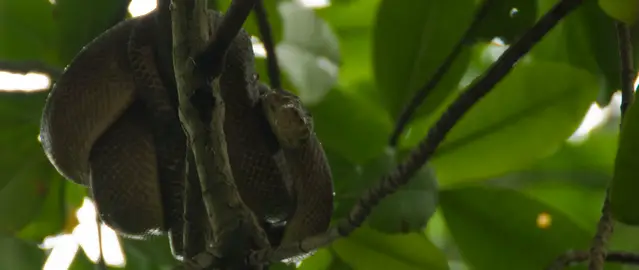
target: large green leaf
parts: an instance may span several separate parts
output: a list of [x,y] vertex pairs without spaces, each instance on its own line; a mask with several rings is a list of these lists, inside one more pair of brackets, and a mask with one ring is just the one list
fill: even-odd
[[629,225],[639,225],[639,211],[637,211],[636,206],[639,201],[639,196],[636,195],[639,188],[639,183],[636,170],[637,163],[637,154],[639,150],[639,142],[636,138],[639,133],[639,106],[636,101],[628,108],[622,123],[619,140],[619,144],[615,161],[614,172],[610,187],[610,204],[613,215],[619,221]]
[[320,102],[331,88],[336,85],[339,64],[341,60],[337,38],[328,25],[320,18],[315,15],[313,10],[294,2],[285,2],[280,4],[278,8],[283,20],[283,39],[276,47],[279,62],[283,70],[299,92],[300,99],[306,104],[310,105]]
[[320,9],[316,11],[317,15],[324,19],[334,29],[339,41],[342,63],[340,67],[338,82],[342,89],[347,90],[356,90],[358,87],[349,87],[358,83],[362,80],[371,80],[372,76],[372,32],[377,8],[381,0],[356,0],[338,4],[334,3],[327,8]]
[[361,227],[354,232],[347,238],[341,239],[334,242],[331,247],[341,259],[354,269],[358,270],[393,269],[399,270],[408,269],[412,269],[449,270],[447,261],[443,253],[428,240],[423,234],[415,233],[400,235],[389,235],[381,233],[366,227]]
[[604,11],[610,16],[618,20],[627,24],[634,24],[639,16],[639,2],[634,0],[598,0],[599,5],[603,11]]
[[346,3],[335,3],[335,0],[329,7],[316,10],[317,14],[328,22],[332,26],[336,29],[365,28],[369,27],[374,23],[376,12],[381,0],[353,0]]
[[24,92],[4,92],[0,91],[0,126],[7,131],[0,133],[0,167],[0,188],[10,182],[21,169],[35,170],[33,167],[23,167],[27,164],[33,161],[34,156],[43,156],[43,152],[37,140],[39,132],[39,128],[41,115],[41,111],[47,92],[28,93]]
[[532,182],[527,186],[521,189],[521,192],[530,196],[561,211],[574,222],[587,231],[594,235],[597,223],[601,215],[601,207],[605,194],[605,187],[601,187],[597,188],[581,185],[577,183],[567,183],[557,178],[543,179],[538,177],[539,183]]
[[[533,61],[519,63],[493,90],[469,110],[451,131],[432,159],[441,185],[445,185],[467,181],[475,181],[520,169],[543,157],[553,153],[577,128],[597,94],[597,84],[592,75],[583,70],[559,63]],[[425,136],[434,119],[430,117],[414,127],[403,145],[411,147]]]
[[47,92],[30,93],[16,92],[0,92],[0,124],[8,131],[0,133],[0,185],[0,232],[16,233],[30,223],[32,219],[39,215],[45,201],[59,191],[59,185],[52,181],[58,174],[49,163],[37,140],[42,105]]
[[34,241],[43,241],[45,237],[57,234],[63,231],[66,220],[68,214],[73,214],[66,210],[65,197],[65,180],[60,176],[53,176],[46,197],[42,203],[42,207],[37,215],[31,221],[27,226],[20,231],[19,236],[24,239],[28,239]]
[[55,19],[60,30],[60,59],[65,65],[69,63],[78,52],[88,43],[100,34],[126,17],[129,0],[99,0],[95,1],[73,0],[57,0],[55,7]]
[[57,176],[57,172],[51,168],[46,157],[42,154],[39,156],[33,156],[26,162],[20,166],[10,180],[0,191],[0,232],[9,233],[19,231],[31,222],[40,212],[49,194],[53,178]]
[[7,60],[36,60],[56,64],[57,58],[56,51],[58,50],[55,24],[53,22],[52,4],[47,0],[32,0],[8,1],[0,1],[0,41],[0,59]]
[[44,251],[39,248],[35,242],[29,242],[3,234],[0,234],[0,269],[41,269],[45,261],[45,256]]
[[[553,155],[543,159],[531,166],[490,180],[488,183],[515,188],[523,188],[532,185],[557,185],[561,188],[565,186],[578,186],[582,188],[596,190],[605,190],[612,177],[613,167],[617,146],[618,134],[603,129],[592,130],[589,136],[585,141],[579,142],[566,141]],[[594,203],[601,204],[600,200]]]
[[[387,108],[395,119],[414,95],[433,75],[469,26],[475,9],[475,1],[471,0],[445,1],[429,0],[383,0],[379,6],[374,34],[373,53],[374,73],[378,86],[378,90],[382,91]],[[465,70],[469,60],[468,50],[463,52],[457,59],[454,65],[445,75],[437,88],[431,93],[422,106],[424,113],[432,112],[451,93],[457,90],[459,81]]]
[[[530,53],[534,58],[555,61],[561,61],[586,70],[596,75],[601,92],[598,100],[599,104],[607,105],[613,93],[620,89],[620,68],[618,46],[614,21],[601,10],[595,1],[585,1],[583,5],[565,18],[541,40],[541,41]],[[538,15],[544,14],[557,1],[551,0],[538,0],[539,10]],[[635,51],[639,51],[639,27],[634,27],[633,44]],[[639,60],[639,54],[634,54],[635,63]]]
[[[583,229],[562,212],[554,208],[515,191],[506,189],[482,187],[467,187],[456,189],[445,190],[440,193],[440,202],[446,222],[451,233],[466,262],[470,264],[472,269],[507,270],[515,269],[522,270],[534,270],[543,269],[547,266],[558,256],[569,250],[578,250],[587,249],[589,245],[591,234]],[[545,225],[537,221],[541,214],[550,219]]]
[[325,98],[318,104],[309,106],[309,109],[313,116],[317,134],[324,147],[334,151],[352,162],[359,163],[364,162],[378,155],[383,151],[388,137],[392,128],[392,124],[386,113],[382,109],[363,98],[354,94],[346,92],[337,89],[329,92]]
[[[533,170],[540,170],[561,172],[574,171],[580,171],[595,174],[611,177],[613,172],[614,162],[617,151],[618,139],[618,135],[617,131],[612,132],[605,129],[597,129],[591,131],[585,141],[579,142],[566,142],[556,153],[532,167]],[[582,181],[581,184],[586,184],[587,181]]]

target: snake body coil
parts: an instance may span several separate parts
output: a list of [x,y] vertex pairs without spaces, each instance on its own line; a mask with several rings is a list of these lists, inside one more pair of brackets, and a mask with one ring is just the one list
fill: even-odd
[[[132,237],[141,237],[173,230],[171,237],[181,237],[183,218],[183,203],[182,196],[184,191],[186,140],[177,116],[174,78],[162,78],[158,68],[157,24],[154,11],[144,16],[124,21],[105,32],[90,43],[77,55],[51,90],[43,111],[40,136],[43,148],[50,161],[62,175],[76,183],[89,187],[102,220],[121,234]],[[219,80],[226,107],[225,129],[229,157],[235,180],[243,200],[260,219],[267,223],[286,221],[285,234],[296,230],[295,239],[324,231],[332,213],[332,182],[325,157],[319,143],[308,149],[314,158],[283,164],[275,157],[283,151],[262,109],[254,68],[254,58],[249,36],[241,30],[227,53],[224,70]],[[323,177],[321,190],[289,190],[290,185],[314,174]],[[283,166],[300,165],[300,162],[317,162],[323,169],[319,175],[310,167],[284,170]],[[173,239],[179,246],[182,239]],[[216,12],[214,16],[218,19],[222,16]],[[302,188],[312,186],[296,185]]]

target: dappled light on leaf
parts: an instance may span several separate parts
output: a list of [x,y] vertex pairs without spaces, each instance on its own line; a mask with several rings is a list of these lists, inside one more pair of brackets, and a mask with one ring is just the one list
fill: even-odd
[[543,212],[538,215],[536,221],[537,226],[542,229],[546,229],[552,225],[552,217],[550,214]]

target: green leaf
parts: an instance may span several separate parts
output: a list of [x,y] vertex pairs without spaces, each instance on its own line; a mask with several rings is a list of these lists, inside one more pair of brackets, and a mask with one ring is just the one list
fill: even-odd
[[342,64],[339,69],[339,74],[338,83],[344,90],[357,89],[356,87],[350,87],[363,80],[370,81],[372,74],[371,43],[371,27],[367,28],[358,28],[338,29],[336,33],[339,38],[340,44],[340,50],[342,54]]
[[370,81],[372,77],[372,34],[373,26],[377,9],[381,0],[355,0],[337,4],[333,1],[330,7],[316,10],[316,14],[323,19],[334,29],[339,41],[342,63],[339,70],[339,75],[338,82],[341,88],[347,91],[358,89],[352,86],[363,80]]
[[325,98],[318,104],[308,106],[314,120],[316,132],[324,147],[337,153],[352,162],[357,163],[364,162],[380,154],[385,146],[392,127],[390,120],[384,111],[370,102],[356,95],[339,90],[329,91]]
[[[622,223],[615,222],[614,228],[614,232],[611,236],[609,243],[609,250],[622,250],[628,252],[639,252],[639,227],[626,225]],[[635,266],[625,266],[621,269],[626,270],[634,270]]]
[[[618,138],[618,131],[609,131],[605,129],[596,129],[591,131],[585,141],[579,142],[566,142],[556,153],[536,164],[532,169],[537,170],[555,171],[560,172],[574,171],[586,172],[589,174],[596,174],[608,177],[612,177],[615,158],[617,152]],[[585,184],[583,180],[580,184]]]
[[7,60],[38,60],[52,64],[57,63],[57,57],[56,53],[58,49],[56,37],[56,29],[53,20],[52,6],[49,0],[23,0],[19,1],[0,1],[0,40],[4,40],[0,44],[0,59]]
[[[443,143],[435,153],[432,161],[441,185],[472,181],[477,181],[520,169],[554,152],[577,128],[597,94],[596,81],[591,74],[583,70],[559,63],[533,61],[521,62],[488,94],[469,110],[449,133]],[[405,142],[404,147],[411,147],[423,138],[432,124],[432,119],[424,119],[420,126],[415,125]]]
[[376,12],[381,0],[353,0],[346,3],[336,3],[334,0],[329,7],[316,10],[317,15],[325,20],[335,29],[369,28],[374,23]]
[[39,213],[35,217],[28,225],[19,232],[19,236],[24,239],[41,242],[45,237],[57,234],[63,231],[67,215],[64,198],[65,192],[65,181],[60,175],[52,179],[48,192]]
[[331,251],[325,248],[321,248],[315,252],[312,256],[307,258],[302,261],[300,265],[297,269],[304,270],[321,270],[328,269],[333,261],[333,254],[331,254]]
[[310,105],[320,102],[335,84],[337,80],[338,66],[341,60],[337,38],[328,25],[320,18],[315,15],[313,10],[302,6],[295,2],[282,2],[278,8],[283,20],[283,40],[275,46],[279,62],[283,70],[299,92],[299,97],[305,104]]
[[119,239],[126,257],[126,265],[124,269],[139,270],[155,270],[159,269],[166,270],[173,269],[174,266],[178,265],[178,261],[174,259],[171,253],[167,236],[149,238],[143,241],[141,240],[136,240],[120,237]]
[[33,156],[43,156],[44,153],[37,140],[39,131],[41,112],[47,92],[38,92],[34,93],[20,92],[6,92],[0,91],[0,126],[12,132],[4,132],[0,133],[0,149],[4,149],[0,153],[0,189],[12,180],[21,169],[25,169],[34,170],[30,167],[24,168],[25,164],[33,162]]
[[94,265],[94,264],[81,249],[78,249],[72,262],[68,270],[93,270],[98,268]]
[[595,188],[582,185],[578,183],[562,183],[562,180],[557,178],[543,179],[540,176],[538,183],[532,182],[526,187],[521,189],[521,192],[561,211],[574,222],[587,231],[594,235],[596,227],[594,224],[597,224],[601,216],[601,205],[604,199],[605,193],[605,187]]
[[531,27],[535,22],[537,11],[537,4],[535,0],[498,0],[491,3],[487,13],[481,22],[476,36],[483,40],[489,41],[496,37],[498,37],[508,43],[515,41],[521,35]]
[[[530,167],[489,180],[489,183],[514,188],[526,188],[531,185],[535,186],[540,185],[551,185],[561,189],[565,186],[572,186],[592,190],[604,190],[608,185],[612,177],[613,167],[617,146],[618,135],[605,129],[597,129],[590,132],[587,140],[579,142],[567,141],[552,155],[541,160]],[[592,200],[599,205],[602,201]],[[598,208],[597,217],[601,213]]]
[[[621,73],[620,68],[617,37],[614,21],[601,10],[595,1],[585,1],[583,5],[565,18],[554,28],[531,50],[530,55],[536,59],[565,62],[579,68],[585,69],[597,76],[598,84],[601,92],[597,100],[600,105],[607,105],[613,93],[621,88],[620,79]],[[539,10],[538,15],[544,14],[557,1],[551,0],[538,1]],[[639,26],[635,26],[633,30],[633,47],[635,51],[639,50],[639,34]],[[634,54],[634,62],[639,61],[639,54]]]
[[[437,206],[438,200],[437,196],[438,192],[437,183],[434,172],[430,166],[424,166],[421,170],[412,177],[407,184],[402,186],[394,193],[384,198],[372,211],[368,219],[369,226],[379,231],[387,233],[397,233],[420,232],[426,227],[426,223],[434,213]],[[397,166],[397,158],[394,151],[388,150],[383,156],[367,165],[363,166],[364,172],[359,182],[368,183],[367,188],[378,182],[381,176],[389,172]]]
[[129,1],[125,0],[99,0],[95,1],[73,0],[57,0],[55,7],[55,19],[60,30],[60,59],[65,65],[71,62],[73,58],[82,48],[99,35],[125,18],[127,11]]
[[[367,221],[370,227],[385,233],[397,233],[420,232],[425,228],[427,222],[433,214],[437,206],[437,181],[431,167],[427,165],[418,171],[407,184],[400,187],[398,191],[384,198],[372,211]],[[333,217],[346,217],[352,207],[359,199],[362,194],[373,185],[377,184],[381,177],[389,172],[398,165],[396,154],[392,149],[387,149],[382,155],[358,167],[341,174],[349,178],[343,178],[336,182],[335,187],[337,206]]]
[[37,140],[42,105],[47,92],[30,93],[16,92],[0,92],[0,125],[10,128],[11,132],[4,132],[0,133],[0,159],[0,232],[9,233],[16,233],[27,225],[42,212],[42,206],[49,196],[50,192],[54,192],[57,186],[52,180],[59,175],[49,163],[42,150]]
[[411,269],[427,269],[431,270],[448,269],[447,261],[443,253],[428,240],[423,234],[415,233],[400,235],[389,235],[381,233],[366,227],[361,227],[347,238],[340,239],[334,242],[331,247],[341,259],[353,268],[357,270],[362,269],[372,270],[379,269],[392,269],[396,270]]
[[48,196],[52,183],[51,179],[57,175],[57,172],[51,169],[47,159],[43,155],[32,157],[30,161],[24,163],[15,174],[9,183],[0,190],[0,232],[8,233],[17,232],[29,224],[32,220],[38,216]]
[[[591,234],[579,226],[563,213],[548,205],[544,204],[518,192],[506,189],[482,187],[467,187],[463,188],[446,190],[440,193],[440,204],[448,227],[462,255],[471,268],[479,270],[485,269],[494,270],[506,269],[531,270],[544,269],[558,256],[569,250],[580,250],[589,248]],[[545,226],[538,226],[537,219],[544,214],[551,220]]]
[[[461,37],[469,25],[475,8],[474,0],[443,1],[431,0],[407,0],[403,1],[389,0],[383,0],[379,6],[376,25],[374,32],[373,51],[374,75],[378,85],[378,89],[382,92],[388,110],[393,118],[397,117],[416,92],[430,79]],[[466,69],[469,59],[469,51],[465,50],[456,60],[455,63],[442,79],[438,86],[428,97],[422,105],[420,115],[432,112],[450,94],[457,90],[459,81]]]
[[278,262],[270,265],[269,266],[269,270],[292,270],[296,269],[295,265],[293,264],[286,264],[282,262]]
[[41,269],[45,261],[45,256],[44,251],[39,248],[36,243],[26,241],[2,234],[0,234],[0,269]]
[[635,101],[627,110],[623,120],[619,138],[619,145],[615,161],[614,172],[610,187],[610,205],[614,218],[623,223],[630,225],[639,225],[639,212],[635,207],[639,201],[639,196],[637,196],[637,190],[639,190],[639,182],[637,178],[636,168],[637,164],[637,151],[639,151],[639,142],[635,139],[639,133],[639,106]]
[[598,3],[602,10],[606,12],[610,16],[618,20],[630,25],[634,24],[639,16],[639,2],[635,0],[598,0]]

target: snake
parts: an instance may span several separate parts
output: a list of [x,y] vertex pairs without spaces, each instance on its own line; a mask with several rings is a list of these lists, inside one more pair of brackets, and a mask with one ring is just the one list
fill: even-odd
[[[184,196],[188,145],[177,112],[177,92],[171,66],[167,66],[161,55],[171,55],[169,44],[158,44],[158,33],[169,31],[157,23],[157,10],[144,15],[122,21],[99,35],[80,50],[51,88],[43,109],[40,130],[40,141],[48,160],[62,176],[75,183],[87,187],[101,221],[125,237],[143,239],[153,236],[168,233],[174,256],[180,260],[183,250]],[[226,111],[224,122],[228,153],[233,176],[243,201],[263,224],[284,224],[281,243],[292,242],[325,231],[329,224],[333,208],[333,189],[330,168],[322,147],[309,124],[313,121],[301,103],[289,106],[291,94],[264,90],[264,85],[256,79],[255,61],[249,34],[241,29],[228,50],[219,82]],[[222,12],[211,11],[212,21],[222,19]],[[287,98],[276,99],[281,95]]]

